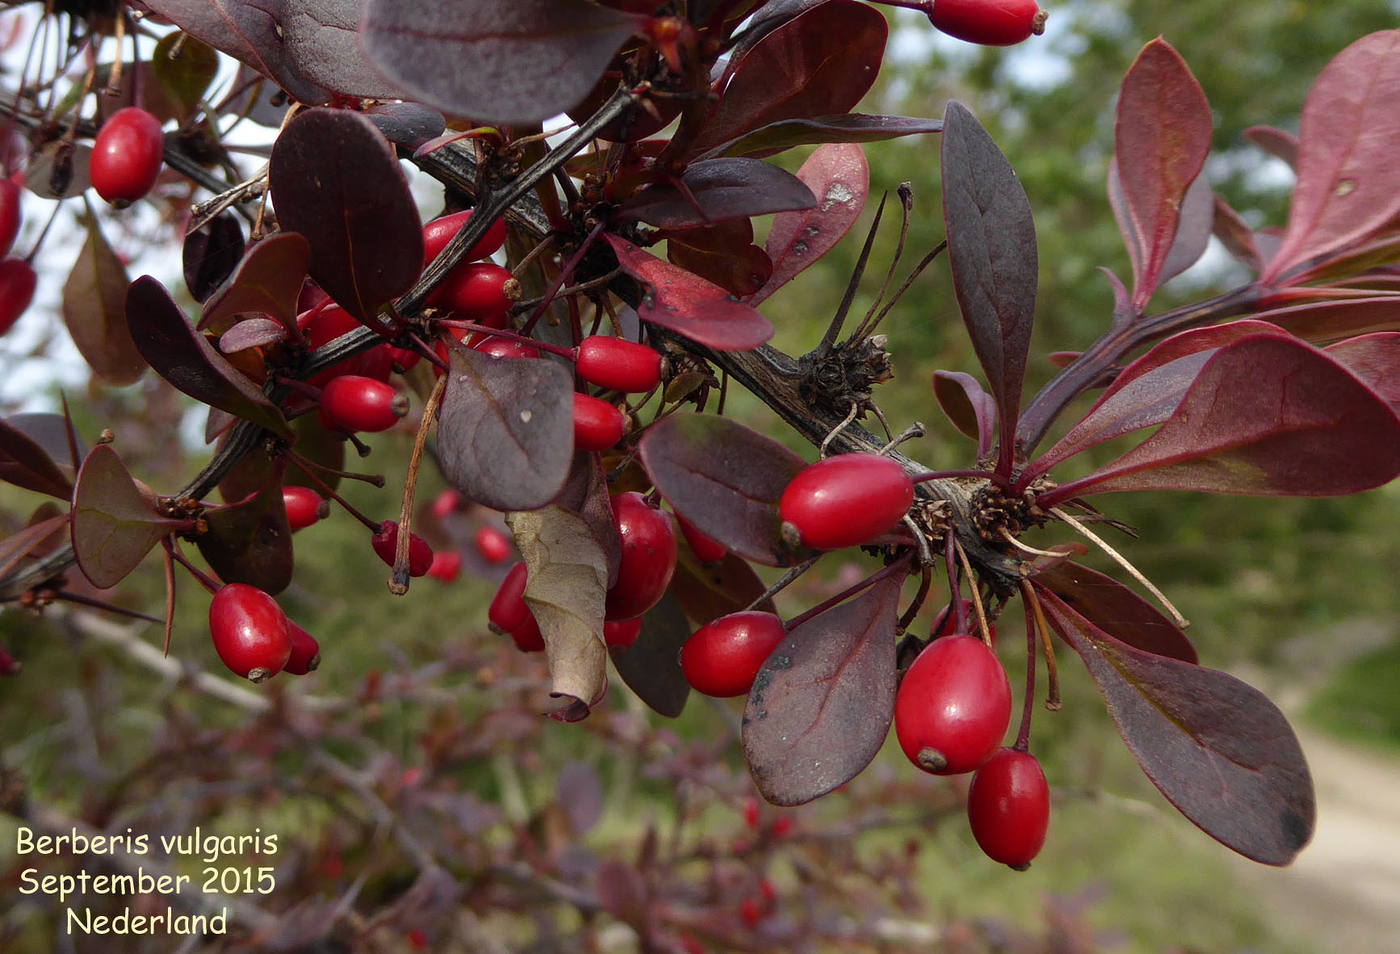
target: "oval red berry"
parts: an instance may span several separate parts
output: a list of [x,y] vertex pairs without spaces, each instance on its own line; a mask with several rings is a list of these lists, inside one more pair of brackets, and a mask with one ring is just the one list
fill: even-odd
[[321,393],[321,409],[327,418],[341,428],[354,432],[380,432],[393,427],[407,412],[407,398],[387,383],[356,375],[342,375],[327,382]]
[[450,310],[462,319],[481,322],[507,312],[520,297],[520,285],[508,269],[491,262],[470,262],[455,268],[429,297],[429,303]]
[[292,639],[287,618],[277,601],[266,592],[245,584],[233,583],[222,586],[214,595],[209,608],[210,630],[214,648],[225,665],[235,674],[257,682],[274,675],[286,666],[292,651]]
[[820,549],[835,549],[862,544],[891,529],[907,512],[913,500],[914,490],[910,477],[895,460],[871,454],[846,454],[827,458],[804,469],[789,484],[779,500],[780,519],[796,528],[804,545]]
[[626,427],[626,417],[619,407],[600,399],[582,393],[574,392],[574,430],[575,450],[581,452],[602,451],[614,447],[622,437]]
[[619,621],[639,617],[657,603],[668,588],[676,566],[678,547],[674,529],[669,515],[648,503],[642,493],[628,492],[612,497],[614,517],[622,543],[622,552],[616,581],[606,595],[605,620]]
[[694,524],[677,511],[676,517],[682,533],[691,549],[702,563],[711,564],[721,561],[728,555],[728,549],[723,545],[715,541],[700,531]]
[[686,678],[692,687],[703,694],[719,697],[734,697],[748,694],[764,662],[787,635],[781,621],[775,614],[753,611],[746,611],[722,617],[698,629],[681,649],[681,665]]
[[659,384],[661,373],[661,355],[648,346],[613,337],[594,336],[584,339],[578,348],[577,367],[579,376],[591,384],[609,390],[634,393],[649,392]]
[[113,114],[100,129],[94,142],[89,168],[92,185],[103,199],[110,203],[128,203],[142,198],[149,192],[159,175],[163,162],[164,138],[159,120],[152,114],[136,107],[126,107]]
[[927,646],[904,675],[896,697],[895,728],[901,746],[909,760],[925,771],[941,776],[975,771],[1001,744],[1010,723],[1012,702],[1009,680],[998,658],[981,640],[964,634],[936,639]]
[[293,532],[306,528],[320,520],[325,515],[326,501],[312,489],[297,485],[288,485],[283,487],[283,497],[289,525]]
[[1017,44],[1043,31],[1046,17],[1035,0],[935,0],[928,14],[933,25],[942,32],[968,42],[982,45],[1001,46]]
[[1004,748],[994,754],[975,774],[969,790],[967,806],[970,826],[977,843],[990,859],[1017,869],[1025,869],[1043,847],[1048,829],[1050,810],[1050,795],[1047,780],[1037,759],[1028,753]]
[[496,525],[484,525],[478,531],[475,538],[475,544],[479,553],[483,559],[492,564],[498,564],[506,562],[514,554],[514,546],[513,539]]
[[[425,267],[435,259],[471,218],[473,210],[465,210],[442,216],[425,224],[422,229],[425,250],[424,263]],[[497,219],[487,230],[483,237],[465,255],[463,262],[488,258],[503,246],[506,235],[506,226],[503,219]]]
[[0,256],[9,255],[18,236],[22,221],[22,189],[12,178],[0,178]]
[[625,649],[633,645],[639,636],[643,625],[641,617],[632,620],[616,622],[605,622],[604,627],[604,636],[606,644],[612,648]]
[[[371,544],[374,551],[386,565],[392,567],[395,560],[398,540],[399,524],[395,521],[386,521],[380,525],[380,529],[372,538]],[[426,575],[433,563],[434,553],[430,545],[419,535],[410,532],[409,551],[409,572],[411,577],[420,577]]]
[[294,675],[304,675],[318,668],[321,660],[319,643],[306,630],[288,619],[288,626],[293,649],[283,670]]
[[488,620],[503,632],[509,633],[521,628],[533,617],[522,595],[528,581],[528,567],[523,561],[514,565],[509,571],[497,590],[488,611]]
[[14,258],[0,260],[0,335],[5,334],[17,321],[32,303],[37,283],[37,274],[31,265],[25,260]]

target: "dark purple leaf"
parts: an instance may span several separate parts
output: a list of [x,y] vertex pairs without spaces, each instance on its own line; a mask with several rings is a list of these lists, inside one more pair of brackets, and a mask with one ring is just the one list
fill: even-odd
[[205,302],[198,328],[221,334],[232,328],[239,314],[261,314],[277,320],[286,330],[295,329],[298,300],[307,274],[311,250],[305,237],[296,232],[282,232],[261,240],[249,247],[234,271]]
[[608,587],[616,582],[620,565],[622,542],[612,510],[607,479],[598,454],[577,454],[574,459],[568,479],[558,497],[553,501],[554,505],[578,516],[587,524],[602,549],[606,560]]
[[1395,410],[1400,414],[1400,332],[1380,332],[1341,341],[1326,348],[1328,354],[1346,367],[1359,379],[1368,385]]
[[[677,565],[670,588],[689,618],[698,626],[703,626],[720,617],[745,610],[765,592],[766,587],[746,561],[731,553],[715,565],[703,565],[682,538]],[[766,612],[777,612],[770,598],[754,608]]]
[[132,283],[128,291],[126,306],[128,323],[136,348],[160,376],[182,392],[200,401],[257,424],[279,435],[290,436],[290,430],[279,409],[247,378],[214,349],[204,337],[191,326],[166,289],[155,278],[144,276]]
[[766,242],[766,251],[772,262],[772,274],[761,289],[747,298],[748,304],[757,305],[829,251],[849,230],[864,207],[869,189],[869,168],[862,148],[857,144],[829,144],[818,147],[796,173],[818,200],[816,207],[806,211],[778,214],[773,220]]
[[1330,299],[1280,307],[1258,312],[1256,318],[1276,325],[1291,333],[1316,344],[1324,344],[1363,334],[1400,329],[1400,296],[1374,297],[1352,299]]
[[423,264],[423,241],[417,208],[392,147],[364,116],[344,110],[314,109],[301,112],[284,127],[273,148],[269,170],[269,185],[282,229],[304,235],[310,244],[310,275],[336,302],[360,320],[369,323],[381,306],[407,290],[417,279]]
[[892,721],[897,683],[895,621],[902,579],[897,575],[879,583],[857,597],[819,614],[791,631],[765,661],[749,695],[743,719],[742,740],[745,757],[759,792],[771,803],[784,806],[801,805],[830,792],[859,774],[881,749]]
[[1179,54],[1160,37],[1144,46],[1124,79],[1118,105],[1115,132],[1115,158],[1109,177],[1119,180],[1109,188],[1115,214],[1129,250],[1133,275],[1133,306],[1139,313],[1165,278],[1164,267],[1178,231],[1179,218],[1189,185],[1198,178],[1211,143],[1211,113],[1206,97]]
[[817,201],[808,187],[792,173],[760,160],[744,158],[721,158],[692,162],[681,177],[681,183],[689,193],[689,200],[679,186],[653,183],[622,204],[616,217],[621,221],[640,221],[665,229],[683,229],[710,225],[722,221],[796,210],[812,209]]
[[1400,29],[1374,33],[1357,41],[1338,54],[1320,74],[1306,100],[1301,117],[1296,183],[1285,239],[1259,279],[1266,284],[1273,283],[1296,266],[1335,251],[1376,231],[1400,214],[1400,155],[1393,145],[1400,136],[1400,112],[1393,107],[1400,98]]
[[297,100],[313,105],[331,101],[327,91],[358,98],[401,98],[400,91],[380,74],[361,51],[358,33],[361,2],[355,0],[197,0],[148,0],[147,5],[202,41],[271,77]]
[[[237,502],[209,509],[204,513],[210,530],[197,538],[196,543],[202,555],[222,581],[248,584],[273,595],[280,593],[291,582],[294,566],[291,533],[286,513],[280,480],[272,479],[257,493]],[[279,466],[272,472],[279,477]]]
[[0,419],[0,480],[30,490],[65,500],[71,497],[73,485],[71,476],[65,473],[41,442],[30,436],[16,419],[23,415],[16,415],[10,419]]
[[3,421],[10,427],[26,436],[47,454],[70,484],[86,454],[86,447],[71,428],[65,401],[65,414],[46,412],[22,412],[10,415]]
[[1150,489],[1183,489],[1236,494],[1324,496],[1353,493],[1385,484],[1400,473],[1400,420],[1381,398],[1326,353],[1290,337],[1261,333],[1222,347],[1207,361],[1169,419],[1146,441],[1108,466],[1050,492],[1042,501],[1060,500],[1081,494]]
[[767,252],[752,244],[753,230],[750,220],[742,218],[703,228],[695,228],[661,234],[667,240],[667,258],[673,264],[741,298],[756,292],[767,282],[774,269]]
[[[826,0],[768,0],[761,4],[738,38],[734,53],[741,54],[749,49],[767,35],[813,7],[828,1]],[[706,0],[711,7],[721,0]]]
[[679,653],[693,631],[675,595],[669,592],[642,617],[642,629],[634,645],[622,650],[616,649],[610,651],[614,666],[626,685],[649,707],[661,715],[672,718],[678,717],[684,708],[690,692],[690,687],[679,664]]
[[962,104],[949,101],[942,143],[942,187],[949,256],[955,293],[976,352],[998,406],[1001,428],[1000,472],[1009,472],[1034,310],[1038,270],[1038,258],[1034,225],[1027,197],[1008,161],[982,126]]
[[936,399],[952,423],[965,435],[978,441],[978,460],[982,459],[990,450],[997,417],[996,401],[983,390],[979,382],[969,374],[937,370],[933,376],[933,386]]
[[62,313],[73,342],[94,373],[108,383],[118,386],[134,384],[144,373],[148,365],[134,345],[127,324],[125,309],[127,290],[129,282],[125,268],[102,234],[95,215],[89,207],[82,218],[86,227],[86,238],[63,288]]
[[807,465],[801,458],[780,444],[729,419],[716,416],[684,413],[663,418],[648,428],[639,445],[641,463],[665,499],[703,533],[743,559],[769,566],[785,566],[800,562],[804,555],[792,552],[781,540],[778,503],[788,483]]
[[718,286],[643,251],[619,236],[603,233],[626,272],[644,286],[644,293],[637,310],[640,319],[674,331],[696,342],[718,350],[749,350],[767,341],[773,334],[772,324],[752,307]]
[[1296,169],[1299,144],[1298,136],[1278,128],[1269,126],[1254,126],[1246,129],[1242,135],[1248,141],[1268,153],[1283,161],[1291,168]]
[[229,354],[250,348],[267,346],[285,341],[287,337],[287,331],[279,321],[268,318],[251,318],[238,322],[219,338],[219,350],[225,354]]
[[199,302],[205,301],[234,270],[242,259],[245,243],[237,217],[226,211],[218,215],[197,230],[186,235],[183,248],[183,274],[192,297]]
[[5,539],[0,541],[0,577],[5,576],[28,556],[42,553],[47,542],[68,524],[69,514],[65,512],[32,522],[23,530]]
[[1312,780],[1299,742],[1281,712],[1263,694],[1227,674],[1133,648],[1091,624],[1047,590],[1038,588],[1054,628],[1081,656],[1104,697],[1120,734],[1149,779],[1186,818],[1224,845],[1252,860],[1271,865],[1287,865],[1312,837],[1316,814]]
[[138,487],[111,445],[100,444],[90,451],[79,472],[73,493],[71,537],[77,565],[92,584],[100,589],[113,587],[129,574],[161,539],[184,526],[185,522],[167,517],[160,512],[155,495],[147,488]]
[[907,117],[851,113],[826,116],[782,120],[757,129],[711,151],[728,156],[751,156],[763,158],[799,145],[822,143],[861,143],[887,140],[906,136],[942,132],[942,120]]
[[450,369],[437,432],[437,446],[443,472],[448,482],[471,500],[500,511],[535,510],[548,504],[560,494],[569,475],[573,461],[572,379],[566,370],[553,360],[497,358],[467,349],[454,349],[450,356]]
[[1035,577],[1036,584],[1050,590],[1082,617],[1129,646],[1152,654],[1171,657],[1194,665],[1197,661],[1197,652],[1182,630],[1170,619],[1128,587],[1103,574],[1071,561],[1061,561],[1039,571]]
[[368,55],[387,76],[419,99],[448,113],[517,126],[539,122],[573,107],[592,88],[620,45],[650,19],[579,0],[447,0],[429,5],[413,0],[370,0],[365,5],[363,40]]
[[385,138],[392,143],[413,150],[443,134],[446,127],[445,119],[440,112],[417,103],[401,102],[377,104],[365,113],[366,118],[373,123]]
[[1214,215],[1212,225],[1212,233],[1236,259],[1258,274],[1263,269],[1263,258],[1256,243],[1255,233],[1237,212],[1218,196],[1214,196]]
[[745,53],[736,55],[709,120],[691,149],[693,155],[702,154],[756,129],[782,120],[820,117],[848,113],[873,85],[883,58],[888,28],[882,13],[856,0],[829,0],[774,29]]

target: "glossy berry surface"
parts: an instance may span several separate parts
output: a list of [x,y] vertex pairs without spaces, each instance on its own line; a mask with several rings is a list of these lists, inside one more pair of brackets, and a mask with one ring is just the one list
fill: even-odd
[[319,642],[300,626],[289,620],[288,627],[291,640],[291,653],[283,670],[294,675],[305,675],[318,668],[321,660]]
[[526,343],[503,337],[494,335],[488,336],[475,337],[467,344],[474,350],[494,357],[519,359],[524,358],[537,358],[541,356],[539,349]]
[[781,620],[773,614],[755,611],[746,611],[722,617],[698,629],[685,644],[681,652],[681,666],[687,680],[694,689],[706,695],[720,697],[733,697],[747,694],[764,662],[786,636]]
[[626,649],[635,643],[641,632],[642,622],[641,617],[632,620],[617,622],[608,622],[604,624],[604,638],[607,645],[612,648]]
[[459,319],[485,323],[485,319],[493,319],[507,312],[520,297],[520,285],[508,269],[491,262],[471,262],[455,268],[429,297],[429,303],[453,311]]
[[[371,544],[374,551],[386,565],[393,567],[398,542],[399,524],[395,521],[386,521],[380,525],[380,529],[372,538]],[[434,554],[430,545],[421,537],[411,532],[409,546],[409,572],[411,577],[420,577],[426,575],[433,562]]]
[[37,273],[27,261],[16,258],[0,259],[0,335],[5,334],[23,314],[32,302],[37,284]]
[[938,638],[929,644],[905,673],[896,697],[895,718],[896,735],[906,756],[921,769],[939,775],[961,774],[977,769],[1001,745],[1011,719],[1012,698],[1009,681],[998,658],[981,640],[964,634]]
[[[425,224],[422,229],[425,253],[424,262],[425,267],[439,255],[449,242],[465,225],[473,214],[471,210],[464,210],[439,217]],[[495,253],[505,244],[506,226],[503,219],[497,219],[487,230],[484,236],[464,255],[463,262],[484,259]]]
[[321,393],[321,408],[326,418],[342,429],[354,432],[381,432],[394,426],[407,413],[408,399],[388,383],[356,375],[343,375],[327,382]]
[[583,340],[578,347],[577,372],[582,379],[601,388],[623,392],[642,393],[650,391],[659,384],[661,373],[661,355],[650,347],[619,338],[604,336],[593,336]]
[[441,582],[448,583],[454,582],[460,575],[463,565],[463,557],[457,551],[436,551],[426,575]]
[[626,427],[626,416],[618,407],[600,399],[576,391],[573,396],[574,406],[574,434],[575,450],[582,452],[602,451],[614,447],[622,437]]
[[308,487],[296,485],[288,485],[283,487],[283,498],[289,525],[293,532],[309,527],[327,515],[328,509],[325,499]]
[[1036,0],[935,0],[929,13],[930,22],[940,31],[968,42],[982,45],[1001,46],[1017,44],[1044,30],[1045,15],[1038,7]]
[[488,611],[488,619],[500,632],[509,633],[526,625],[533,617],[522,596],[528,580],[528,566],[522,561],[512,567],[498,588]]
[[779,511],[781,519],[795,528],[803,544],[818,549],[835,549],[862,544],[893,528],[908,510],[913,501],[914,489],[909,476],[895,460],[870,454],[846,454],[827,458],[802,470],[789,484],[780,498]]
[[1028,753],[1004,747],[994,754],[975,774],[968,793],[967,807],[970,826],[975,839],[986,855],[994,861],[1019,869],[1026,868],[1042,848],[1047,834],[1050,814],[1050,795],[1047,780],[1037,759]]
[[721,561],[729,553],[728,549],[701,532],[695,525],[682,515],[677,513],[676,518],[685,539],[696,556],[702,563],[711,564]]
[[214,648],[225,665],[237,675],[259,682],[280,672],[288,662],[292,651],[292,639],[288,620],[277,601],[266,592],[245,584],[225,584],[214,594],[209,611],[210,630]]
[[[305,337],[308,350],[317,349],[346,334],[361,328],[362,324],[348,312],[336,305],[332,304],[308,311],[298,317],[298,328]],[[362,353],[337,363],[310,378],[307,383],[322,389],[330,380],[343,375],[357,375],[387,382],[392,372],[394,359],[388,345],[377,345]]]
[[92,185],[103,199],[110,203],[129,203],[145,196],[158,178],[163,162],[164,138],[159,120],[152,114],[136,107],[126,107],[113,114],[100,129],[94,142],[89,169]]
[[491,564],[498,564],[503,563],[510,559],[514,552],[514,546],[512,538],[497,526],[491,525],[485,525],[478,530],[475,539],[475,544],[478,552],[485,561]]
[[546,647],[541,631],[535,618],[531,615],[523,626],[510,632],[509,634],[519,650],[528,653],[545,651]]
[[674,527],[668,514],[648,503],[642,493],[628,492],[612,497],[614,517],[623,545],[617,578],[606,597],[605,620],[620,621],[640,616],[659,601],[670,584],[677,563],[678,547]]
[[22,220],[22,189],[12,178],[0,178],[0,256],[8,255],[12,249],[19,233]]

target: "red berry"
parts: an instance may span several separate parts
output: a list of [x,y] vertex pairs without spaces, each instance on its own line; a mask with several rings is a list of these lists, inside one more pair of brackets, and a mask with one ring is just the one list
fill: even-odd
[[288,619],[288,627],[292,643],[291,653],[283,671],[296,675],[304,675],[318,668],[321,660],[319,643],[306,630]]
[[[955,633],[956,619],[951,602],[938,613],[930,627],[930,638],[934,639]],[[977,620],[975,608],[971,600],[963,599],[964,612],[970,628],[976,628]],[[996,624],[989,621],[988,627],[991,646],[994,650],[998,642],[998,634]]]
[[509,633],[525,626],[533,617],[522,596],[528,581],[528,567],[523,561],[516,564],[510,569],[500,585],[490,605],[488,616],[491,623],[502,632]]
[[936,639],[927,646],[904,675],[896,697],[895,732],[906,755],[917,767],[937,775],[961,774],[978,768],[1001,744],[1010,722],[1012,702],[1009,680],[997,656],[979,639],[963,634]]
[[31,265],[23,259],[8,258],[0,261],[0,335],[6,333],[16,322],[31,304],[37,283],[37,274]]
[[914,489],[910,477],[896,461],[886,457],[859,453],[834,456],[807,467],[792,480],[782,494],[779,505],[781,519],[795,528],[803,544],[818,549],[834,549],[862,544],[889,530],[905,515],[913,501]]
[[[330,304],[322,308],[309,310],[298,317],[298,327],[307,340],[307,347],[314,350],[364,326],[357,319],[338,305]],[[377,345],[367,351],[342,361],[318,373],[307,381],[311,386],[322,388],[334,378],[344,375],[357,375],[387,382],[391,374],[394,359],[387,345]]]
[[772,828],[772,834],[775,839],[781,839],[787,837],[792,831],[795,826],[794,819],[788,815],[780,815],[774,822]]
[[731,697],[747,695],[763,663],[787,635],[781,620],[772,613],[746,611],[722,617],[698,629],[685,644],[679,659],[685,676],[691,687],[704,694],[717,697]]
[[109,203],[124,205],[144,197],[154,185],[163,165],[164,138],[160,120],[150,113],[136,107],[126,107],[113,114],[104,124],[96,136],[89,168],[91,183],[101,197]]
[[642,628],[642,621],[640,617],[632,620],[617,622],[605,622],[604,627],[604,635],[606,644],[610,647],[625,649],[633,645],[639,636]]
[[510,559],[514,552],[513,539],[498,527],[490,524],[481,527],[476,534],[475,542],[478,552],[484,560],[491,564],[498,564],[503,563]]
[[975,774],[969,789],[967,807],[971,830],[978,844],[990,859],[1023,871],[1041,850],[1047,834],[1050,811],[1050,796],[1047,780],[1037,759],[1028,753],[1004,747],[994,754]]
[[657,507],[651,505],[641,493],[628,492],[612,497],[614,517],[622,542],[622,553],[616,581],[607,593],[605,619],[611,621],[631,619],[642,615],[659,601],[669,585],[676,566],[678,549],[674,528],[669,516]]
[[481,353],[500,358],[537,358],[541,357],[539,349],[531,345],[501,336],[475,336],[468,342],[468,346]]
[[19,232],[22,220],[22,189],[11,177],[0,178],[0,256],[8,255],[12,249]]
[[760,807],[757,799],[751,796],[745,801],[744,812],[745,824],[750,828],[758,828],[760,817]]
[[682,532],[691,549],[702,563],[711,564],[721,561],[729,553],[728,549],[701,532],[697,527],[677,511],[676,516]]
[[759,903],[754,897],[750,897],[744,899],[740,906],[740,916],[747,926],[751,929],[755,928],[762,919],[762,913],[760,909]]
[[354,432],[380,432],[392,427],[408,413],[408,398],[387,383],[356,375],[342,375],[327,382],[321,393],[321,409],[329,420],[340,428]]
[[[393,567],[398,542],[399,524],[395,521],[382,522],[379,530],[372,538],[371,544],[374,551],[386,565]],[[411,577],[420,577],[426,575],[433,562],[434,553],[430,545],[417,534],[411,533],[409,545],[409,572]]]
[[[424,262],[425,267],[435,259],[472,216],[472,210],[465,210],[442,216],[425,224],[422,229],[425,253]],[[497,219],[488,229],[483,237],[466,254],[462,262],[484,259],[498,251],[504,244],[506,233],[506,225],[503,219]]]
[[531,615],[523,626],[510,632],[511,637],[520,651],[525,652],[541,652],[547,649],[536,619]]
[[938,30],[965,41],[982,45],[1003,46],[1017,44],[1043,31],[1046,14],[1039,9],[1036,0],[935,0],[928,12],[930,20]]
[[451,583],[459,577],[463,566],[463,557],[457,551],[436,551],[426,575],[445,583]]
[[327,501],[309,487],[296,485],[288,485],[283,487],[283,497],[290,529],[295,531],[306,528],[328,515],[329,509]]
[[21,671],[22,665],[2,646],[0,646],[0,676],[12,676]]
[[471,262],[455,268],[429,297],[429,303],[456,313],[462,320],[479,321],[506,313],[521,296],[521,286],[508,269],[491,262]]
[[574,392],[574,432],[575,450],[582,452],[602,451],[614,447],[622,437],[626,427],[626,416],[618,407],[605,401],[579,392]]
[[584,380],[601,388],[625,392],[649,392],[659,384],[661,373],[661,354],[648,346],[609,336],[593,336],[583,340],[579,346],[576,365],[579,376]]
[[440,521],[447,519],[449,515],[455,513],[462,505],[463,497],[457,490],[449,488],[444,490],[435,498],[431,508],[434,517]]
[[292,651],[292,640],[288,620],[276,600],[266,592],[245,584],[234,583],[224,585],[214,594],[209,611],[210,628],[214,648],[227,667],[237,675],[259,682],[276,674],[286,666]]

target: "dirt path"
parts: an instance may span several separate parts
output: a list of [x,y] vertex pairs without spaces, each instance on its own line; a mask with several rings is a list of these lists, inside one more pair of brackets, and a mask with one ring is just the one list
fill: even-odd
[[1241,876],[1282,921],[1313,941],[1320,950],[1362,954],[1395,954],[1400,951],[1400,763],[1306,729],[1298,732],[1315,781],[1319,819],[1314,839],[1289,869],[1265,870],[1240,859]]

